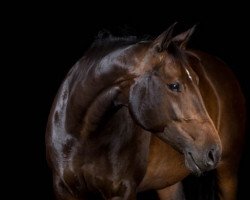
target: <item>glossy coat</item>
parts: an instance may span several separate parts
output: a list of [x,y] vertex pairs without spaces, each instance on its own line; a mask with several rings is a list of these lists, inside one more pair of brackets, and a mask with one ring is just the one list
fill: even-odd
[[46,139],[47,159],[53,173],[54,187],[56,198],[60,200],[109,199],[115,200],[122,199],[136,199],[137,192],[153,189],[157,190],[161,199],[184,199],[181,189],[181,181],[190,173],[199,175],[205,171],[216,169],[220,191],[220,199],[231,200],[236,199],[237,183],[237,171],[243,144],[245,115],[244,99],[238,83],[232,73],[222,61],[203,52],[187,49],[186,44],[194,29],[189,30],[174,37],[172,35],[174,25],[153,41],[136,41],[133,37],[123,38],[109,38],[97,40],[81,59],[74,65],[63,82],[54,101],[48,121]]

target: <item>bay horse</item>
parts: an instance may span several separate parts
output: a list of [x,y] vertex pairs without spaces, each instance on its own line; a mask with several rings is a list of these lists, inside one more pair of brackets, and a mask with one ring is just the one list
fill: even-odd
[[236,78],[226,65],[219,59],[200,51],[187,49],[187,43],[194,30],[194,27],[173,37],[174,24],[153,40],[138,41],[135,37],[118,38],[110,36],[96,40],[85,54],[72,68],[63,82],[54,101],[48,121],[46,133],[46,147],[47,159],[52,171],[55,195],[58,200],[79,200],[98,199],[121,200],[135,200],[138,192],[146,191],[152,189],[157,191],[160,199],[185,199],[182,189],[181,181],[190,174],[200,175],[205,171],[216,170],[219,190],[219,196],[221,200],[235,200],[237,191],[237,172],[244,139],[245,105],[244,98]]

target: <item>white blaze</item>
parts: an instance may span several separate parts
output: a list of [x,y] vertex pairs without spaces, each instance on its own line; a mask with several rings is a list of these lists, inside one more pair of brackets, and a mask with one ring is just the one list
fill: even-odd
[[185,70],[190,80],[192,80],[192,78],[189,71],[185,68]]

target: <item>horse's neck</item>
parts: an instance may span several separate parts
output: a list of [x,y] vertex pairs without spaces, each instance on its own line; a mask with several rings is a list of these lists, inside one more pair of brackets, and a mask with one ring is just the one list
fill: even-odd
[[92,125],[90,125],[90,129],[85,129],[81,132],[82,136],[80,140],[80,145],[78,145],[78,153],[75,159],[80,161],[80,166],[86,177],[96,177],[102,177],[102,179],[120,183],[124,179],[134,178],[138,185],[139,184],[146,172],[150,140],[150,133],[147,133],[137,126],[132,119],[130,115],[127,107],[123,106],[122,107],[114,108],[109,112],[105,113],[103,117],[97,116],[100,119],[97,126],[95,126],[94,112],[92,116],[94,120]]
[[118,95],[120,91],[119,87],[112,87],[109,89],[105,90],[96,98],[94,100],[88,109],[83,117],[82,121],[81,136],[85,137],[88,135],[98,131],[99,128],[100,130],[100,126],[103,126],[108,119],[107,118],[111,117],[118,108],[119,107],[115,107],[114,102],[114,100]]
[[150,134],[145,134],[140,127],[137,126],[131,117],[127,107],[122,105],[115,104],[115,100],[120,93],[120,88],[116,86],[110,88],[103,91],[95,100],[90,106],[87,111],[83,119],[80,134],[81,147],[83,147],[83,153],[85,148],[89,149],[88,150],[88,155],[85,155],[86,159],[92,155],[96,155],[97,151],[100,156],[105,155],[113,155],[112,157],[119,155],[119,152],[123,152],[124,157],[131,156],[131,146],[133,146],[133,151],[146,152],[149,142]]
[[[120,84],[124,81],[124,77],[128,78],[128,70],[126,66],[122,64],[119,60],[112,57],[113,56],[107,56],[99,61],[98,63],[88,63],[83,59],[78,65],[78,70],[75,70],[69,78],[74,85],[68,86],[71,88],[71,92],[68,103],[67,112],[67,131],[73,134],[80,134],[82,129],[93,129],[92,125],[96,119],[100,117],[105,110],[107,110],[117,96],[119,92],[119,88]],[[91,113],[96,113],[91,115],[93,117],[89,117]],[[116,51],[115,55],[116,57],[118,53]],[[120,54],[123,50],[119,50]]]

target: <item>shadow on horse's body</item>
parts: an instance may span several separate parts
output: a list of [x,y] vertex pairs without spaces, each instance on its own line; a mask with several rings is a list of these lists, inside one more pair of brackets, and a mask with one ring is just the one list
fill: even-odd
[[57,200],[104,199],[135,199],[138,192],[155,189],[161,199],[184,199],[181,187],[181,182],[190,172],[197,175],[216,168],[221,199],[230,200],[236,199],[237,181],[237,170],[242,149],[245,115],[244,100],[238,84],[231,72],[221,61],[207,54],[197,51],[186,50],[186,44],[194,28],[172,38],[173,25],[170,28],[153,41],[144,41],[138,42],[133,38],[120,39],[110,38],[96,41],[85,55],[71,70],[64,81],[54,102],[48,122],[46,137],[47,158],[53,172],[54,188]]

